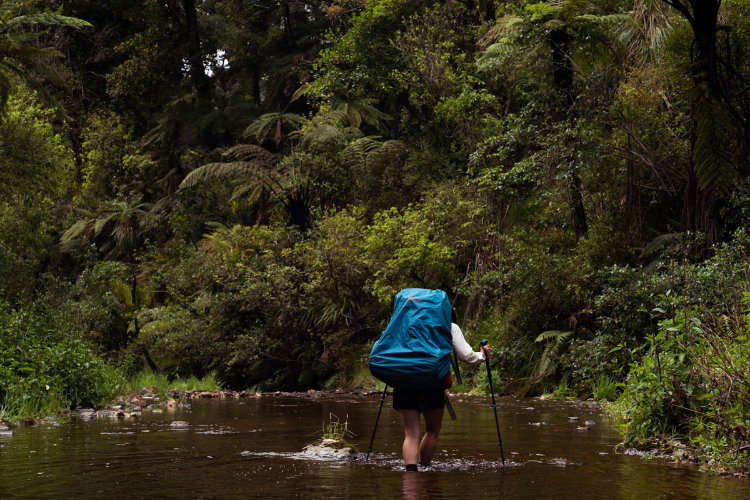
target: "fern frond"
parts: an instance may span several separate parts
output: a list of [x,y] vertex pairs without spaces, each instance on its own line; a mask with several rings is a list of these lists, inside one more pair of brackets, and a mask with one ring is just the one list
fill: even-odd
[[382,122],[391,119],[390,115],[382,112],[375,107],[371,99],[361,99],[349,102],[341,102],[336,106],[336,110],[343,112],[342,122],[352,127],[360,128],[363,123],[378,128]]
[[299,138],[301,144],[304,148],[319,149],[328,146],[336,146],[341,145],[346,142],[346,136],[340,128],[334,125],[326,123],[311,126],[302,131],[298,131],[289,135]]
[[82,19],[62,15],[50,12],[38,13],[18,16],[5,23],[7,27],[30,26],[37,25],[54,26],[69,27],[75,29],[80,29],[88,27],[92,27],[92,24]]
[[178,189],[187,189],[193,187],[204,180],[211,179],[239,177],[245,177],[255,174],[259,170],[268,168],[267,163],[258,161],[237,161],[233,162],[226,162],[210,163],[197,168],[189,173],[181,183]]
[[[262,182],[248,182],[250,183],[245,183],[238,186],[234,189],[231,196],[229,200],[231,202],[243,197],[251,199],[256,199],[260,190],[261,192]],[[247,196],[244,196],[248,193],[251,193]]]
[[351,141],[341,153],[345,165],[350,168],[365,164],[367,160],[367,154],[383,145],[373,136],[367,136]]
[[132,310],[133,306],[132,296],[131,291],[131,286],[128,284],[120,280],[114,279],[111,283],[113,294],[117,300],[119,300],[128,310]]
[[570,336],[574,332],[570,331],[566,331],[550,330],[541,333],[536,337],[535,342],[539,343],[550,339],[554,339],[559,342]]
[[259,144],[271,135],[277,143],[280,141],[280,135],[286,129],[287,131],[299,129],[306,120],[305,118],[300,115],[292,113],[269,113],[262,115],[247,127],[243,133],[243,137],[254,138]]
[[523,18],[511,15],[506,15],[497,21],[497,23],[493,26],[479,39],[478,44],[480,48],[485,49],[497,42],[501,37],[515,30],[519,24],[523,22]]
[[696,138],[694,152],[695,173],[701,190],[723,196],[729,193],[735,184],[737,173],[731,161],[729,140],[731,136],[730,120],[721,104],[713,99],[704,99],[697,109],[697,117]]
[[666,233],[656,237],[644,247],[640,254],[640,258],[647,258],[660,252],[679,238],[679,233]]
[[66,230],[60,237],[60,244],[64,251],[70,250],[78,240],[85,232],[89,225],[92,221],[88,219],[77,221]]
[[222,157],[232,157],[246,161],[263,161],[270,164],[276,162],[277,155],[260,146],[251,144],[238,144],[226,150],[222,153]]

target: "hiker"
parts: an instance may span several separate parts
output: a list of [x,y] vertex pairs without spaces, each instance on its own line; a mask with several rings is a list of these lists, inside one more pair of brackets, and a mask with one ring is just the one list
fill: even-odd
[[[403,423],[405,436],[402,449],[406,471],[414,472],[418,470],[418,464],[424,467],[430,465],[443,420],[445,400],[445,388],[427,389],[413,389],[400,387],[393,389],[393,408],[399,411]],[[451,323],[452,346],[459,359],[470,364],[478,364],[483,362],[485,358],[484,352],[475,352],[466,341],[460,328],[456,323]],[[420,442],[421,425],[420,413],[424,415],[425,425],[425,433]],[[481,349],[489,354],[490,349],[488,344]]]
[[[489,359],[490,349],[483,340],[481,352],[474,352],[466,341],[460,328],[455,322],[456,316],[446,293],[441,290],[407,288],[402,290],[395,296],[393,313],[386,329],[371,350],[368,364],[373,375],[386,384],[368,450],[369,455],[388,386],[393,387],[393,408],[399,411],[404,428],[403,456],[407,471],[417,471],[419,463],[426,467],[430,465],[442,423],[445,406],[454,417],[444,390],[452,385],[450,375],[451,353],[455,352],[456,357],[471,364],[478,364]],[[421,426],[420,413],[424,415],[426,427],[425,435],[420,442]]]

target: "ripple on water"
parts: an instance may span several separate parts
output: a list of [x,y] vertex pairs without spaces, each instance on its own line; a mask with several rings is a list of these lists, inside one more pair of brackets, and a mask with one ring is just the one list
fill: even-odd
[[[354,463],[367,464],[378,467],[385,467],[397,471],[403,470],[403,460],[401,454],[370,454],[369,460],[365,461],[366,456],[362,453],[344,458],[333,456],[311,454],[303,452],[254,452],[245,450],[238,454],[242,457],[259,460],[269,458],[286,458],[292,460],[304,460],[322,462]],[[429,471],[454,472],[497,469],[504,467],[515,467],[523,465],[519,462],[507,459],[504,466],[499,459],[495,460],[471,459],[448,459],[437,462],[422,470]]]

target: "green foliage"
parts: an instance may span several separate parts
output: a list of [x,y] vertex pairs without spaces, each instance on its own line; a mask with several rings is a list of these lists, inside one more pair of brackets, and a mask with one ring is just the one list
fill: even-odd
[[172,379],[163,374],[158,374],[148,371],[142,371],[131,377],[125,384],[124,390],[131,393],[138,393],[144,388],[150,388],[163,397],[167,397],[170,391],[174,390],[183,391],[215,391],[221,389],[221,383],[217,378],[214,372],[208,373],[201,378],[194,376],[184,378],[176,377]]
[[592,397],[598,401],[614,401],[618,396],[618,383],[607,375],[601,375],[593,382],[591,390],[592,392]]
[[16,94],[8,99],[0,126],[0,231],[0,294],[9,302],[22,302],[31,298],[40,273],[45,270],[45,263],[54,258],[55,234],[62,215],[56,207],[72,181],[73,167],[72,154],[64,142],[64,138],[54,130],[50,122],[51,112],[41,107],[35,100],[35,95],[19,87]]
[[372,293],[383,301],[389,301],[401,289],[407,287],[409,283],[421,288],[447,288],[451,285],[449,281],[452,274],[452,262],[455,255],[455,249],[440,240],[441,233],[432,220],[426,218],[418,211],[410,207],[402,214],[395,209],[377,214],[365,237],[367,252],[374,257],[380,265],[376,270],[372,284]]
[[674,297],[669,302],[671,310],[658,309],[653,313],[666,316],[659,323],[658,333],[647,337],[647,343],[640,347],[646,353],[632,365],[623,391],[613,411],[624,421],[627,442],[673,434],[685,436],[695,445],[724,464],[747,466],[738,452],[739,448],[747,445],[747,434],[750,421],[750,405],[747,398],[750,388],[747,383],[750,352],[748,334],[750,295],[745,291],[741,300],[746,310],[738,316],[707,316],[694,306],[687,306],[683,297]]
[[389,40],[403,24],[410,14],[421,7],[422,2],[399,0],[379,0],[366,3],[365,9],[351,20],[351,27],[344,33],[330,32],[328,40],[337,42],[329,48],[321,51],[317,70],[318,76],[315,81],[308,85],[310,94],[320,99],[326,99],[332,96],[343,98],[372,98],[384,102],[391,100],[401,92],[401,86],[394,74],[394,70],[400,62],[398,53]]
[[97,357],[87,343],[83,342],[77,337],[63,317],[42,308],[32,308],[13,310],[3,303],[0,307],[0,410],[7,418],[20,419],[35,418],[54,411],[79,406],[94,406],[103,402],[115,394],[119,387],[120,374]]
[[140,150],[132,137],[132,131],[124,124],[122,119],[112,112],[91,115],[82,133],[83,138],[82,171],[82,191],[79,202],[90,209],[103,199],[128,197],[133,191],[148,191],[147,180],[155,167],[154,162]]
[[118,291],[127,282],[129,275],[127,266],[121,263],[109,261],[98,263],[83,271],[73,284],[57,281],[46,282],[46,294],[43,300],[47,303],[54,304],[73,332],[77,332],[95,347],[103,356],[112,356],[131,342],[132,332],[128,331],[129,324],[128,305],[130,298],[129,290],[124,293]]
[[569,387],[567,381],[561,381],[553,391],[551,394],[545,395],[547,399],[550,399],[560,401],[568,401],[577,399],[577,395],[573,389]]

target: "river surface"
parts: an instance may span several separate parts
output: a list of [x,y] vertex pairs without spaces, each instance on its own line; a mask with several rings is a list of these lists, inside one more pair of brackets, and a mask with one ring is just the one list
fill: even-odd
[[[620,498],[624,499],[693,498],[717,499],[750,498],[750,480],[711,476],[687,467],[681,467],[616,452],[617,432],[601,413],[564,404],[533,399],[525,400],[500,399],[498,406],[506,465],[501,465],[493,412],[486,398],[453,398],[458,420],[450,422],[447,412],[432,469],[414,474],[403,472],[400,450],[403,435],[399,417],[386,400],[369,463],[362,454],[350,460],[323,459],[302,455],[302,448],[319,438],[323,425],[335,414],[355,435],[349,439],[361,451],[366,452],[379,405],[380,396],[306,395],[274,395],[236,400],[197,400],[188,408],[167,409],[126,420],[75,421],[15,430],[13,437],[0,437],[0,498],[91,498],[126,499],[197,498],[405,498],[409,499],[478,498]],[[189,423],[186,429],[177,429],[170,424],[177,420]],[[579,429],[587,419],[596,422],[587,430]]]

